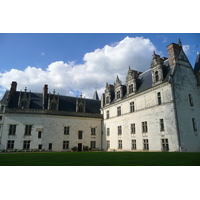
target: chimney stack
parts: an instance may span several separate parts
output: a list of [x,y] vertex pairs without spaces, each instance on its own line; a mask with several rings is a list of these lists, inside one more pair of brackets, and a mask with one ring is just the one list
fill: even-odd
[[177,57],[178,57],[180,51],[182,47],[181,43],[178,44],[180,45],[173,43],[171,43],[171,44],[167,46],[168,55],[169,63],[170,67],[174,65]]
[[11,96],[13,96],[15,93],[17,89],[17,82],[13,81],[12,80],[10,91]]
[[48,89],[48,85],[45,84],[43,88],[43,109],[46,109],[47,107],[47,101]]
[[48,90],[48,85],[45,84],[43,90],[43,97],[46,98],[47,98]]

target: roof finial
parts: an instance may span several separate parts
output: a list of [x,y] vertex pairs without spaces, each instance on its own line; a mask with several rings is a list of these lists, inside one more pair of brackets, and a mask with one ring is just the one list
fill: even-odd
[[181,43],[180,37],[178,41],[179,46],[182,46],[182,41]]

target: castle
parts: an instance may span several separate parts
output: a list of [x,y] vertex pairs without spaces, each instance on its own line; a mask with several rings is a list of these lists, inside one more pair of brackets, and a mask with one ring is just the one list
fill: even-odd
[[114,151],[177,151],[200,152],[200,53],[197,54],[196,62],[193,69],[184,52],[182,46],[180,39],[178,44],[172,43],[167,46],[168,58],[164,57],[162,58],[154,52],[152,58],[149,70],[142,72],[135,71],[129,67],[126,79],[126,84],[123,84],[117,75],[114,85],[106,83],[106,87],[100,101],[96,90],[92,99],[88,99],[81,97],[73,97],[56,94],[55,89],[52,94],[48,90],[48,85],[44,85],[43,92],[41,93],[28,92],[26,87],[24,91],[17,91],[17,83],[13,80],[10,90],[6,91],[0,102],[0,149],[13,151],[18,150],[46,149],[54,151],[69,151],[76,146],[78,151],[86,150],[88,146],[91,150]]

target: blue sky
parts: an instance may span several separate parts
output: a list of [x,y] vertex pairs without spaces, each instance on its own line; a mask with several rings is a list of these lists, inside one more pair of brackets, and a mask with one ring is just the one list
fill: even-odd
[[1,97],[5,90],[9,88],[12,81],[18,81],[18,90],[23,90],[24,87],[28,87],[32,91],[37,92],[41,92],[44,84],[48,84],[51,92],[54,89],[61,94],[75,96],[81,93],[90,99],[96,87],[100,94],[103,92],[106,82],[114,82],[117,73],[124,83],[129,64],[132,69],[143,71],[148,70],[150,66],[151,56],[154,49],[157,54],[167,57],[166,46],[173,42],[177,43],[180,37],[184,49],[192,66],[194,65],[197,49],[197,45],[200,45],[200,34],[196,33],[142,33],[54,33],[0,33],[0,73]]

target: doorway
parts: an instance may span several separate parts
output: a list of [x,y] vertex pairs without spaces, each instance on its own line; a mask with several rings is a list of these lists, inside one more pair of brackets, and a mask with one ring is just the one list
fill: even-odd
[[82,151],[82,143],[78,143],[78,151]]

